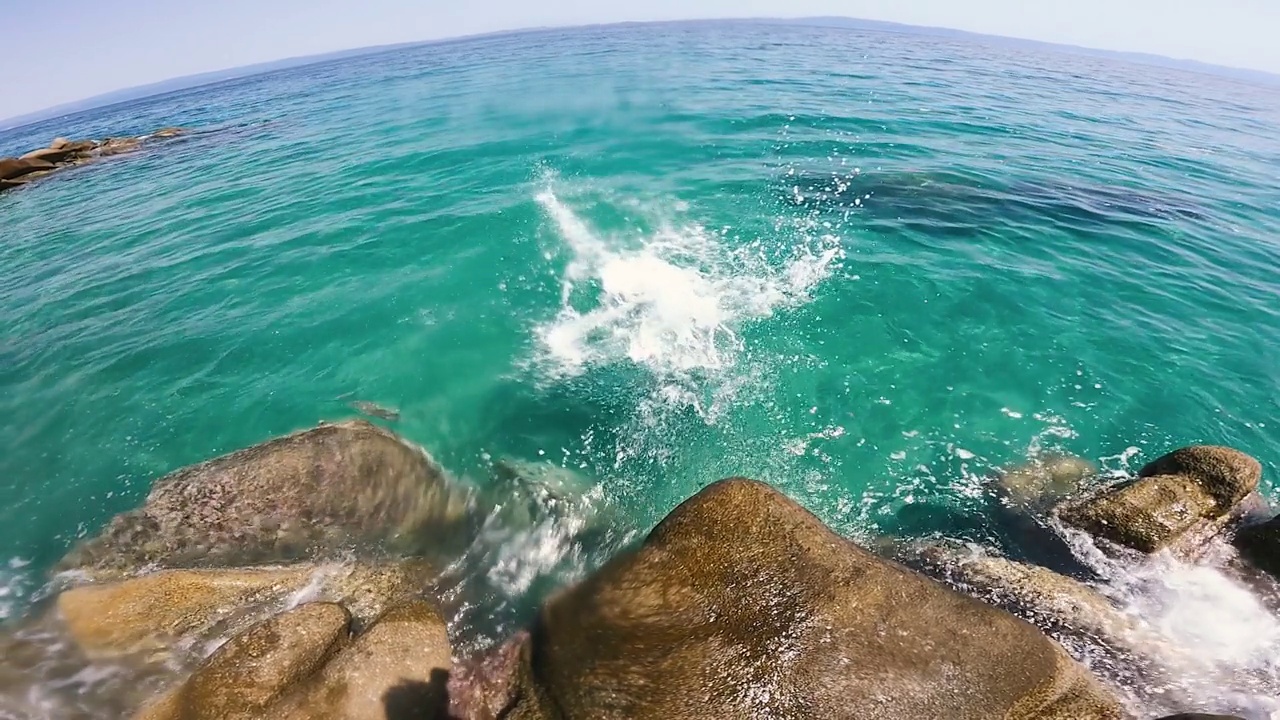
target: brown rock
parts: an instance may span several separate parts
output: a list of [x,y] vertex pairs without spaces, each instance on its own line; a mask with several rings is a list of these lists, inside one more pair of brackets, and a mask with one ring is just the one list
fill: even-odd
[[274,563],[341,549],[381,551],[390,543],[396,550],[445,552],[465,544],[472,511],[471,492],[453,483],[425,452],[388,431],[360,420],[335,424],[326,424],[171,473],[156,483],[142,508],[117,516],[99,536],[75,548],[61,563],[61,569],[85,568],[129,570],[146,566],[189,567]]
[[141,711],[135,720],[256,720],[275,716],[267,710],[314,674],[342,647],[348,636],[349,614],[340,605],[326,603],[311,603],[270,619],[231,639],[204,662],[185,683]]
[[71,141],[63,137],[58,137],[52,141],[49,147],[55,150],[59,150],[71,145]]
[[67,147],[61,148],[49,148],[39,149],[25,154],[19,159],[29,159],[44,160],[51,163],[57,163],[64,162],[75,152]]
[[1079,491],[1085,479],[1097,473],[1097,465],[1085,459],[1069,455],[1051,454],[1008,469],[998,476],[995,484],[998,495],[1012,506],[1027,509],[1048,508],[1054,503]]
[[446,719],[447,682],[451,666],[451,650],[443,617],[430,605],[422,600],[391,609],[365,633],[357,638],[322,669],[308,688],[287,702],[271,716],[296,720],[385,720],[389,718]]
[[32,158],[5,158],[0,160],[0,180],[12,180],[39,171],[50,170],[55,167],[53,163],[44,160]]
[[353,614],[358,625],[368,624],[390,605],[418,595],[430,578],[430,569],[420,562],[404,562],[380,566],[315,565],[275,568],[162,571],[123,581],[73,588],[59,595],[57,609],[72,638],[89,657],[100,658],[123,654],[150,653],[163,660],[174,648],[203,647],[222,637],[240,632],[286,607],[291,596],[305,590],[312,599],[343,603]]
[[736,478],[712,485],[671,513],[636,552],[616,558],[589,579],[548,602],[542,610],[520,668],[512,720],[549,719],[843,718],[976,720],[997,717],[1009,720],[1085,720],[1121,718],[1120,706],[1058,646],[1026,622],[874,556],[830,531],[815,517],[766,485]]
[[155,131],[150,137],[161,139],[176,137],[184,134],[187,132],[184,128],[176,127],[168,127]]
[[136,138],[108,138],[98,145],[94,151],[98,155],[104,157],[134,152],[141,149],[141,141]]
[[1225,512],[1236,506],[1258,487],[1262,469],[1260,463],[1254,458],[1233,448],[1214,446],[1194,446],[1174,451],[1146,465],[1139,473],[1139,478],[1164,475],[1182,475],[1195,478],[1200,486],[1214,498],[1220,510]]
[[496,720],[505,717],[505,713],[517,699],[515,683],[523,657],[522,653],[529,640],[528,633],[522,631],[494,650],[472,660],[456,666],[450,675],[448,688],[451,717],[466,720]]
[[83,140],[70,143],[64,147],[76,155],[82,155],[92,151],[99,145],[95,141],[89,140]]
[[1262,471],[1259,463],[1249,456],[1228,448],[1202,446],[1178,450],[1144,467],[1136,480],[1105,490],[1097,496],[1059,508],[1059,517],[1068,524],[1118,545],[1149,553],[1169,548],[1184,554],[1193,554],[1208,539],[1217,534],[1234,515],[1238,505],[1256,489]]

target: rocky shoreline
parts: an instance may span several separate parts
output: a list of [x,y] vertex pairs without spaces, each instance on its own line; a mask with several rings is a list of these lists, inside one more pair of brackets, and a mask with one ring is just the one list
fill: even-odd
[[111,138],[100,140],[69,140],[65,138],[56,138],[48,147],[35,149],[18,157],[0,157],[0,192],[22,187],[59,171],[109,157],[137,152],[143,149],[145,143],[177,137],[186,133],[183,128],[169,127],[144,136]]
[[[527,628],[475,657],[459,657],[432,583],[492,517],[520,523],[576,502],[572,483],[509,467],[493,490],[477,492],[453,480],[424,450],[367,421],[325,424],[172,473],[157,482],[142,507],[116,517],[100,534],[71,549],[58,568],[62,591],[18,627],[0,634],[0,684],[31,690],[0,697],[0,716],[129,717],[139,720],[323,719],[394,720],[793,718],[1118,720],[1132,717],[1133,702],[1185,712],[1243,712],[1237,707],[1195,707],[1195,697],[1181,697],[1165,643],[1082,578],[1003,557],[990,547],[888,539],[874,553],[836,534],[801,506],[766,484],[738,477],[713,483],[672,511],[644,540],[544,602]],[[993,479],[992,502],[1048,535],[1088,535],[1108,555],[1139,563],[1177,556],[1196,559],[1225,548],[1229,570],[1273,601],[1280,600],[1280,518],[1269,518],[1257,490],[1262,470],[1256,459],[1226,447],[1191,447],[1164,456],[1118,484],[1103,484],[1088,463],[1075,458],[1043,458]],[[37,646],[58,648],[61,678],[108,666],[115,675],[110,700],[87,695],[55,702],[34,689],[49,678],[27,666]],[[1275,678],[1256,678],[1264,693]]]

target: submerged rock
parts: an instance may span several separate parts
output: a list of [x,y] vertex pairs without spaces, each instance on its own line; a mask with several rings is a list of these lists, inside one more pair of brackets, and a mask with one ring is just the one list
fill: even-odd
[[292,560],[336,549],[430,551],[442,554],[465,543],[472,507],[471,492],[453,483],[427,453],[390,432],[363,421],[350,421],[299,432],[177,471],[157,481],[142,507],[115,517],[100,535],[71,550],[59,568],[129,571],[148,566],[175,568],[270,563]]
[[135,720],[254,720],[276,716],[267,710],[324,665],[347,641],[350,616],[340,605],[329,603],[310,603],[270,619],[233,638],[215,652],[181,685],[141,711]]
[[1003,472],[996,478],[995,485],[997,496],[1012,507],[1031,511],[1048,509],[1058,502],[1079,492],[1086,479],[1097,474],[1097,466],[1091,461],[1073,455],[1050,454],[1011,468]]
[[302,598],[340,603],[351,612],[358,628],[370,622],[392,604],[419,595],[434,573],[422,563],[403,562],[378,566],[309,565],[283,568],[266,568],[163,571],[128,580],[73,588],[62,593],[57,600],[57,611],[73,641],[90,657],[99,658],[130,654],[152,654],[166,659],[184,649],[199,657],[204,646],[241,631]]
[[766,485],[735,478],[712,485],[673,511],[635,552],[617,557],[581,584],[545,604],[521,660],[510,717],[516,720],[555,718],[730,718],[793,717],[915,719],[927,717],[1085,720],[1122,717],[1118,703],[1057,645],[1028,623],[871,554],[832,532],[810,513]]
[[1258,461],[1241,452],[1226,447],[1198,446],[1175,451],[1144,467],[1136,480],[1107,489],[1093,497],[1061,507],[1058,512],[1064,523],[1121,546],[1149,553],[1172,547],[1184,553],[1193,553],[1197,546],[1220,531],[1237,512],[1238,506],[1257,488],[1262,470]]
[[600,498],[591,496],[594,485],[589,479],[569,469],[547,462],[532,462],[509,458],[504,458],[494,463],[492,482],[483,490],[482,499],[486,506],[493,508],[492,514],[504,527],[518,529],[528,528],[548,521],[559,522],[571,519],[583,525],[594,521],[602,509],[603,503]]

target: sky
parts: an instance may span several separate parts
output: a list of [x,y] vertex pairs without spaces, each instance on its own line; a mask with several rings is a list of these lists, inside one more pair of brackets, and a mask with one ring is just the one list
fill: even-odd
[[839,16],[942,27],[1111,50],[1132,51],[1280,73],[1280,0],[970,0],[649,0],[621,3],[604,0],[159,0],[0,0],[0,30],[4,33],[5,59],[0,65],[0,118],[12,117],[104,93],[191,74],[328,51],[532,27],[635,21],[709,18]]

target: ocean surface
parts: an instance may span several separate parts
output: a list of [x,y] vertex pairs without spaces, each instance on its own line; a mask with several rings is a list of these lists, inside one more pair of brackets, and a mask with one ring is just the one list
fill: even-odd
[[[425,447],[462,481],[484,485],[497,458],[552,463],[583,476],[629,531],[641,533],[699,487],[731,474],[771,481],[849,537],[940,534],[995,543],[986,481],[1001,468],[1050,450],[1081,454],[1119,475],[1186,443],[1229,444],[1259,457],[1274,501],[1280,455],[1280,91],[1207,75],[906,34],[726,23],[595,28],[471,39],[313,65],[118,105],[0,133],[0,156],[47,145],[54,136],[138,135],[176,124],[196,132],[143,153],[77,168],[0,199],[0,619],[17,618],[44,588],[48,570],[72,543],[138,503],[164,472],[304,427],[353,415],[351,399],[398,409],[394,430]],[[549,586],[578,577],[612,549],[572,547],[553,531],[531,531],[500,546],[488,580],[526,607]],[[1233,608],[1233,640],[1218,659],[1237,669],[1270,652],[1274,680],[1277,620]]]

